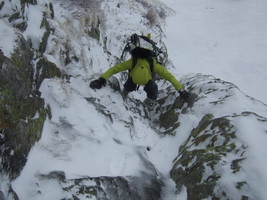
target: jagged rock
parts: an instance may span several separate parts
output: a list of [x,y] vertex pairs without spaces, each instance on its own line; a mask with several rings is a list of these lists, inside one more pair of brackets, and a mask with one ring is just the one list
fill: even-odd
[[[191,132],[189,137],[179,149],[179,154],[174,161],[174,165],[170,173],[171,176],[175,182],[178,191],[181,191],[183,187],[186,187],[188,200],[203,199],[209,198],[214,199],[260,199],[257,193],[257,189],[250,185],[250,180],[246,178],[244,164],[247,158],[246,152],[249,147],[245,142],[240,139],[238,130],[238,126],[236,126],[235,121],[240,120],[249,115],[254,118],[256,122],[261,124],[266,122],[266,118],[260,116],[252,112],[244,112],[237,114],[234,110],[223,110],[229,114],[218,118],[211,114],[207,114],[203,116],[199,123]],[[211,101],[208,105],[223,105],[231,102],[231,97],[234,92],[239,90],[234,85],[208,76],[199,76],[193,77],[192,86],[197,88],[202,92],[197,101],[201,101],[210,95],[219,98]],[[226,173],[230,177],[234,177],[226,185],[225,180]],[[221,95],[213,95],[219,93]],[[202,85],[197,84],[202,82]]]
[[50,34],[51,30],[48,22],[45,16],[44,16],[41,24],[41,28],[44,27],[46,31],[45,32],[42,38],[39,48],[39,51],[42,55],[45,52],[47,44],[48,38]]
[[91,30],[88,30],[88,35],[93,38],[99,41],[100,39],[100,31],[98,27],[92,27]]
[[[55,182],[62,187],[62,196],[66,199],[72,198],[70,199],[94,198],[104,200],[115,200],[119,199],[136,200],[154,200],[161,199],[161,188],[164,186],[157,174],[153,174],[153,169],[152,172],[142,172],[141,176],[113,177],[87,177],[75,179],[70,179],[66,178],[65,173],[61,171],[54,171],[47,174],[38,175],[38,180],[36,183],[37,186],[45,184],[49,184],[50,180]],[[43,192],[41,187],[38,187],[36,195],[42,195]]]
[[50,13],[52,19],[54,19],[54,14],[55,16],[54,11],[53,5],[50,1],[49,6],[50,11],[51,15]]
[[[192,130],[190,138],[185,143],[179,150],[179,155],[171,172],[172,177],[176,183],[178,189],[179,191],[184,184],[187,187],[188,199],[201,199],[210,197],[215,198],[223,198],[226,193],[222,188],[221,194],[216,194],[215,190],[217,183],[221,176],[219,172],[220,170],[220,166],[224,166],[222,157],[225,157],[229,154],[237,154],[234,152],[245,152],[245,146],[237,146],[234,140],[236,138],[235,134],[235,130],[233,126],[227,118],[221,118],[213,119],[213,115],[205,115],[202,119],[197,127]],[[244,159],[241,155],[237,155]],[[209,169],[209,174],[206,173]],[[197,146],[203,146],[202,148]]]
[[[1,73],[0,77],[1,95],[1,105],[0,109],[1,117],[1,125],[0,129],[2,134],[1,141],[1,153],[2,161],[1,170],[6,170],[12,174],[12,177],[16,177],[25,163],[27,154],[30,149],[32,144],[36,141],[36,137],[39,138],[42,130],[42,122],[44,119],[43,111],[39,109],[44,106],[42,99],[32,91],[33,73],[32,67],[30,63],[33,55],[29,46],[23,37],[19,37],[19,44],[11,58],[11,60],[3,55],[0,56],[0,67]],[[38,113],[35,119],[32,118]],[[33,133],[33,138],[29,136]]]
[[[0,108],[0,123],[1,139],[0,137],[1,148],[0,155],[2,159],[0,170],[9,174],[11,178],[15,178],[20,172],[26,162],[28,153],[34,143],[40,138],[44,121],[45,120],[47,111],[44,107],[44,103],[39,94],[38,89],[43,79],[53,77],[59,74],[59,70],[54,66],[50,68],[49,63],[44,61],[39,63],[39,71],[42,67],[43,72],[38,71],[37,76],[34,78],[34,69],[32,65],[33,53],[29,44],[22,36],[18,36],[17,45],[10,59],[2,54],[0,56],[0,89],[1,87],[0,100],[1,103]],[[45,68],[41,63],[45,63]],[[52,73],[56,70],[56,74]],[[37,84],[37,88],[35,83],[35,81]]]
[[171,88],[166,89],[168,90],[160,90],[159,92],[159,96],[164,96],[158,100],[158,106],[149,114],[153,116],[151,126],[157,133],[162,134],[175,135],[176,133],[176,129],[180,126],[179,117],[183,104],[179,96],[178,96],[176,91],[171,90]]
[[36,87],[38,90],[43,80],[46,78],[61,77],[62,74],[61,73],[60,69],[53,63],[49,61],[45,58],[42,58],[38,60],[36,67],[36,71],[35,78]]
[[9,17],[9,21],[12,25],[13,23],[13,26],[17,28],[21,31],[25,31],[27,27],[27,22],[25,20],[21,20],[22,18],[21,14],[20,12],[16,12]]

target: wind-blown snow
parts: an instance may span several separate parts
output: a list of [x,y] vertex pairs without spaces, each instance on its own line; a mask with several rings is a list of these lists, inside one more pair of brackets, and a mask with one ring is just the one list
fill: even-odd
[[23,33],[24,38],[27,40],[29,40],[30,39],[32,43],[32,47],[35,49],[38,49],[40,44],[39,44],[45,31],[45,28],[40,29],[43,17],[43,9],[41,6],[37,5],[28,5],[26,8],[25,13],[27,14],[25,14],[28,20],[28,24],[27,28]]
[[180,74],[196,73],[209,74],[235,84],[243,91],[247,94],[267,104],[267,96],[263,89],[267,84],[267,73],[266,69],[267,57],[267,1],[263,0],[249,0],[241,1],[229,0],[225,1],[203,0],[179,0],[175,1],[169,0],[161,0],[176,11],[177,14],[167,19],[166,40],[166,44],[168,49],[169,57],[172,61]]
[[12,28],[3,21],[1,19],[0,24],[0,28],[1,26],[0,33],[0,49],[3,51],[4,55],[10,57],[13,52],[14,46],[15,48],[14,44],[16,39],[16,34],[14,32],[13,28]]

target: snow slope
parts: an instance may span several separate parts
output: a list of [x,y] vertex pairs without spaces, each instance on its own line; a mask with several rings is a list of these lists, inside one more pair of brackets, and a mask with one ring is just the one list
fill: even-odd
[[[87,36],[84,31],[90,24],[84,24],[86,19],[78,16],[74,17],[70,15],[79,13],[79,8],[71,7],[71,14],[67,8],[63,8],[60,3],[54,2],[55,20],[49,20],[51,28],[55,30],[50,37],[45,55],[50,61],[54,63],[64,71],[71,79],[53,79],[44,81],[40,90],[45,101],[52,111],[52,118],[47,120],[44,126],[41,140],[33,147],[28,157],[28,161],[20,176],[11,185],[21,200],[38,199],[54,199],[63,198],[59,187],[51,183],[39,183],[39,176],[47,174],[53,171],[63,171],[68,179],[87,177],[114,176],[138,176],[143,171],[148,171],[143,162],[143,157],[149,157],[150,162],[155,163],[159,172],[168,178],[166,184],[170,184],[174,195],[174,186],[169,177],[172,160],[177,155],[177,148],[175,144],[183,141],[174,140],[170,135],[163,138],[153,132],[148,126],[149,120],[140,118],[139,113],[133,113],[122,100],[120,93],[115,94],[108,87],[96,92],[88,87],[90,81],[102,71],[113,65],[117,62],[115,57],[121,54],[126,37],[138,29],[138,33],[154,32],[156,30],[150,30],[145,19],[141,17],[145,9],[139,4],[128,5],[120,1],[106,1],[101,4],[107,13],[111,10],[106,21],[100,42]],[[41,32],[38,28],[42,20],[42,12],[48,12],[45,4],[41,3],[35,6],[29,6],[26,10],[29,25],[24,34],[24,38],[30,38],[34,43],[33,48],[38,49]],[[79,58],[79,62],[73,62],[65,66],[61,52],[66,50],[66,43],[70,48],[70,57],[75,55]],[[119,2],[126,9],[122,16],[116,16],[120,10],[117,6]],[[144,100],[146,94],[137,92],[136,97]],[[101,99],[96,106],[91,99]],[[161,33],[155,32],[154,39],[159,38]],[[134,16],[135,21],[130,22],[124,19],[130,19]],[[139,6],[139,12],[135,12],[135,5]],[[123,23],[118,30],[117,23]],[[168,152],[164,150],[172,144]],[[105,117],[112,114],[112,119]],[[53,190],[53,194],[48,193],[49,190]],[[103,41],[106,35],[108,41]],[[106,54],[106,50],[113,54]],[[11,48],[8,53],[13,53]],[[102,116],[100,111],[105,112]],[[40,190],[39,184],[43,186]],[[102,48],[106,44],[106,49]],[[148,146],[151,150],[147,151]]]
[[176,67],[178,72],[182,74],[195,73],[210,74],[222,79],[233,83],[247,94],[267,104],[267,94],[262,90],[267,84],[267,69],[266,71],[267,55],[267,1],[263,0],[246,0],[242,1],[228,0],[224,1],[204,0],[179,0],[175,1],[169,0],[161,0],[177,12],[167,20],[166,38],[165,42],[169,51],[169,56]]

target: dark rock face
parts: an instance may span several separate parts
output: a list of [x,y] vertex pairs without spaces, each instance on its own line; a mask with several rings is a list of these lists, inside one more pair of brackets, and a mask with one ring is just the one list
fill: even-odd
[[35,74],[34,68],[31,63],[34,56],[32,49],[26,40],[20,36],[17,42],[17,47],[11,57],[9,58],[2,54],[0,56],[0,103],[1,101],[0,110],[0,142],[1,146],[0,155],[2,159],[0,170],[9,174],[12,179],[18,176],[22,168],[26,162],[28,153],[34,143],[40,139],[44,121],[48,110],[45,109],[43,99],[41,98],[38,90],[44,78],[49,78],[57,76],[60,76],[60,70],[54,65],[44,59],[40,59],[37,65],[37,73]]
[[39,97],[33,89],[34,85],[33,82],[33,72],[31,64],[31,59],[33,58],[33,54],[27,42],[21,37],[18,42],[19,44],[11,59],[8,58],[3,55],[0,56],[0,69],[1,105],[0,110],[1,116],[0,120],[1,122],[0,126],[1,134],[1,152],[2,161],[1,170],[8,171],[13,178],[17,176],[24,165],[26,161],[27,154],[35,141],[40,137],[42,126],[45,116],[43,100]]

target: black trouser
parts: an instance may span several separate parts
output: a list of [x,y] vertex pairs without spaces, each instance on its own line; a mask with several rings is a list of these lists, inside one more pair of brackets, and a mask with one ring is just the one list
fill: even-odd
[[[158,87],[154,80],[150,80],[145,86],[144,89],[147,94],[147,97],[152,99],[156,99],[158,94]],[[124,89],[128,92],[132,92],[132,91],[136,90],[137,86],[137,84],[133,83],[132,79],[130,76],[127,81],[126,81],[124,85]]]

